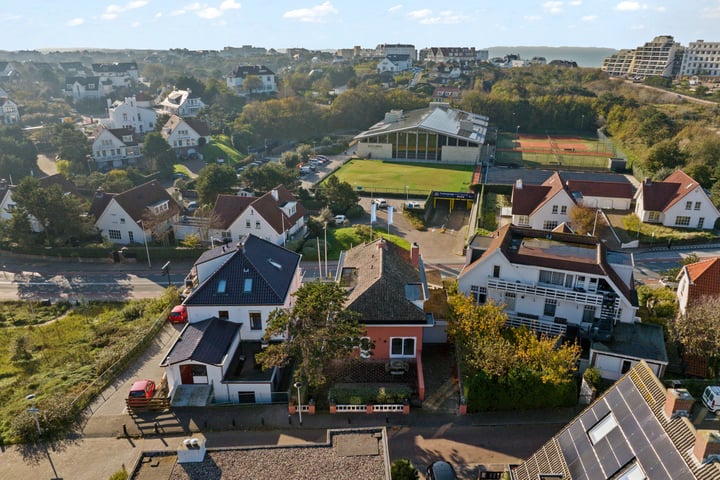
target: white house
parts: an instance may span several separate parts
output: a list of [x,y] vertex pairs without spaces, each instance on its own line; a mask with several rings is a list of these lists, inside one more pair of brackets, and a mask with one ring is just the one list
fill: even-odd
[[123,102],[116,102],[111,105],[108,98],[108,114],[109,118],[106,125],[110,128],[121,128],[132,129],[136,134],[141,135],[154,130],[157,119],[157,113],[153,110],[149,108],[141,107],[138,103],[135,96],[125,98]]
[[712,257],[714,258],[703,259],[697,262],[683,266],[678,276],[678,285],[676,293],[680,313],[685,316],[688,308],[701,301],[705,297],[715,297],[720,296],[720,257]]
[[133,81],[137,82],[139,78],[137,62],[115,62],[113,63],[94,63],[91,65],[93,76],[100,77],[102,82],[110,85],[114,88],[119,87],[129,87]]
[[[227,85],[240,95],[244,95],[256,93],[272,93],[277,91],[277,87],[274,72],[264,65],[238,65],[226,78]],[[248,77],[259,80],[259,85],[249,90],[246,86],[245,82]]]
[[136,164],[142,156],[140,143],[137,139],[133,130],[126,128],[107,128],[100,126],[96,131],[95,138],[92,145],[92,157],[96,165],[97,170],[106,172],[114,168],[121,168]]
[[17,105],[16,103],[9,99],[7,95],[3,95],[4,92],[0,92],[0,124],[8,125],[12,125],[20,123],[20,117]]
[[682,171],[678,169],[661,182],[656,182],[646,179],[641,185],[636,195],[636,204],[635,213],[642,222],[649,223],[658,223],[669,227],[704,229],[709,230],[714,228],[715,223],[720,216],[720,211],[715,207],[708,194],[697,182]]
[[158,105],[160,113],[164,113],[172,115],[176,115],[182,117],[194,117],[206,106],[202,100],[198,97],[193,97],[191,90],[179,90],[175,89],[166,96]]
[[511,199],[512,205],[512,224],[527,227],[539,230],[554,230],[559,224],[568,223],[570,210],[575,206],[575,202],[570,194],[566,189],[558,172],[554,172],[542,185],[525,185],[521,179],[517,179],[513,187]]
[[305,218],[307,211],[294,195],[282,185],[279,185],[260,197],[249,197],[233,195],[219,195],[211,215],[210,236],[223,241],[236,241],[249,233],[278,245],[283,245],[293,238],[302,237],[306,231]]
[[98,99],[102,97],[105,91],[101,88],[101,78],[93,76],[91,77],[75,76],[72,77],[66,77],[65,86],[65,92],[66,96],[71,96],[75,100],[94,99]]
[[171,229],[173,224],[178,221],[182,208],[157,181],[154,180],[120,193],[107,193],[100,189],[94,195],[88,214],[95,218],[95,224],[103,237],[117,244],[128,244],[148,242],[152,240],[153,236],[162,236]]
[[182,118],[177,115],[173,115],[162,128],[161,135],[175,151],[177,156],[184,157],[198,153],[198,147],[202,146],[210,142],[210,131],[206,123],[203,121],[190,118]]
[[378,73],[391,72],[401,72],[412,68],[412,58],[408,55],[391,54],[382,59],[377,66]]

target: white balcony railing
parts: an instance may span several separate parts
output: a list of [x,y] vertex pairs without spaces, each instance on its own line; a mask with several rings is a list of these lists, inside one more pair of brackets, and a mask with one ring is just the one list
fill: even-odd
[[557,288],[545,287],[529,283],[515,282],[511,282],[495,278],[489,278],[487,288],[507,292],[513,292],[517,294],[524,294],[553,299],[572,302],[584,305],[589,305],[598,306],[602,305],[603,295],[597,294]]
[[540,320],[516,316],[512,315],[508,315],[508,319],[505,324],[510,327],[520,327],[524,326],[540,334],[552,337],[565,336],[567,329],[566,325],[553,323]]

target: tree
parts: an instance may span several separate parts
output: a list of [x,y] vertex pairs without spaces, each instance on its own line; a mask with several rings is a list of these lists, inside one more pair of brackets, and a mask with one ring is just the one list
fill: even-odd
[[199,171],[199,175],[196,181],[196,188],[199,198],[201,204],[214,204],[218,194],[225,194],[232,193],[232,189],[237,183],[237,177],[235,172],[229,165],[219,164],[210,164]]
[[711,376],[716,376],[720,365],[720,297],[708,297],[703,298],[688,308],[685,317],[679,317],[672,323],[671,336],[674,340],[680,343],[685,353],[707,358]]
[[569,214],[571,226],[576,233],[581,235],[590,234],[594,234],[596,229],[596,218],[598,214],[596,209],[579,205],[572,207]]
[[285,186],[288,190],[293,191],[301,184],[297,173],[297,169],[289,168],[279,163],[271,162],[258,167],[246,169],[241,175],[241,181],[244,182],[245,186],[257,192],[267,192],[281,184]]
[[65,195],[61,187],[56,184],[45,187],[40,186],[38,180],[32,177],[25,177],[13,192],[13,198],[17,204],[12,216],[25,217],[29,222],[35,221],[43,232],[48,245],[62,245],[71,239],[86,239],[97,233],[92,221],[84,214],[86,210],[79,199],[73,195]]
[[334,175],[329,177],[326,181],[322,183],[319,191],[320,195],[324,202],[334,214],[346,214],[350,208],[358,204],[359,198],[358,194],[348,182],[341,181]]
[[169,178],[173,175],[174,164],[177,159],[175,153],[171,147],[159,132],[151,132],[146,135],[143,145],[143,153],[148,163],[148,167],[161,172],[164,177]]
[[419,478],[419,474],[413,463],[406,459],[398,459],[393,462],[391,466],[391,480],[416,480]]
[[655,143],[650,149],[644,162],[645,167],[649,172],[654,173],[664,168],[668,168],[673,169],[682,165],[685,159],[685,155],[680,149],[678,143],[674,140],[669,138]]
[[347,297],[345,289],[337,283],[312,282],[305,284],[294,293],[295,303],[292,308],[278,309],[270,314],[264,339],[268,341],[273,337],[286,336],[285,342],[271,344],[256,356],[264,368],[286,366],[295,361],[295,378],[311,387],[317,387],[327,382],[323,370],[326,364],[334,360],[348,359],[363,333],[365,329],[357,322],[358,314],[344,308]]
[[243,82],[243,90],[248,93],[252,94],[263,89],[264,85],[262,79],[255,75],[247,75]]
[[76,173],[85,173],[88,169],[87,158],[91,153],[91,146],[88,139],[83,132],[75,128],[72,124],[63,123],[55,125],[52,129],[52,134],[51,141],[60,159],[71,161],[71,170]]

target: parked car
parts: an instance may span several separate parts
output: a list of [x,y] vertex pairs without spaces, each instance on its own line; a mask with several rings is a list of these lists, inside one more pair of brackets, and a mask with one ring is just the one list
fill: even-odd
[[409,201],[407,202],[406,203],[406,208],[411,209],[417,209],[421,208],[421,206],[420,202],[414,201]]
[[447,462],[440,460],[438,460],[429,465],[426,472],[425,478],[428,480],[457,480],[457,477],[453,467]]
[[128,395],[128,398],[152,398],[154,395],[156,387],[154,381],[150,380],[142,380],[134,382]]
[[311,167],[303,165],[305,166],[301,166],[299,170],[301,175],[304,175],[312,173]]
[[336,215],[334,218],[335,224],[338,225],[345,225],[348,221],[345,215]]
[[659,283],[664,286],[668,288],[675,289],[677,289],[678,285],[679,285],[677,281],[676,282],[674,278],[668,276],[664,276],[660,279]]
[[720,408],[720,386],[707,386],[704,391],[702,397],[702,401],[705,406],[709,411],[713,412],[717,412]]
[[176,305],[168,315],[168,320],[172,323],[184,323],[188,321],[188,316],[187,309],[185,305]]
[[379,199],[375,199],[374,201],[377,206],[377,208],[382,208],[380,209],[387,208],[388,205],[386,199],[382,198],[377,198]]

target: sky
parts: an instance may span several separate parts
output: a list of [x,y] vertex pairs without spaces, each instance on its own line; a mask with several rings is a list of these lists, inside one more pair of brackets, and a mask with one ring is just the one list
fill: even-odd
[[667,0],[663,1],[605,0],[461,0],[447,1],[347,0],[210,0],[199,2],[176,0],[132,0],[121,2],[94,0],[0,0],[0,50],[100,48],[221,50],[225,46],[251,45],[279,49],[298,47],[313,49],[351,48],[357,44],[367,49],[383,43],[408,43],[420,48],[436,46],[463,46],[481,48],[496,46],[565,46],[621,48],[636,48],[658,35],[671,35],[684,46],[695,40],[720,41],[720,0]]

